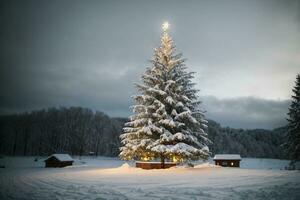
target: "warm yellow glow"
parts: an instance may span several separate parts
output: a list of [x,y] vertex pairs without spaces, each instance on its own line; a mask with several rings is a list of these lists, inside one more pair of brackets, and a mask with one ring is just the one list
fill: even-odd
[[231,162],[231,166],[233,166],[233,164],[235,163]]
[[164,22],[162,25],[162,27],[163,31],[167,31],[169,28],[170,24],[168,22]]
[[174,155],[173,158],[173,162],[177,162],[178,160]]
[[151,158],[145,156],[145,157],[142,158],[142,160],[147,161]]

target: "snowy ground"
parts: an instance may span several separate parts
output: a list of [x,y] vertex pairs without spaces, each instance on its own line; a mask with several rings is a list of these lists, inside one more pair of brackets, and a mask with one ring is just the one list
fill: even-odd
[[241,168],[227,168],[217,167],[207,163],[199,165],[195,168],[177,168],[161,170],[144,170],[131,167],[116,158],[112,158],[98,157],[97,159],[85,157],[81,160],[76,159],[76,165],[71,167],[56,169],[58,168],[44,168],[41,160],[34,162],[34,157],[23,157],[15,158],[8,157],[0,159],[0,166],[4,164],[5,168],[0,168],[0,199],[100,199],[136,199],[140,200],[145,199],[195,199],[300,199],[300,171],[293,171],[281,170],[288,162],[284,160],[264,159],[242,159]]

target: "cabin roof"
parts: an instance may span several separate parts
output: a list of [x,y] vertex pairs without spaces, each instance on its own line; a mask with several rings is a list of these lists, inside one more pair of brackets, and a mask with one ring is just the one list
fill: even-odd
[[213,159],[214,160],[241,160],[241,156],[238,154],[216,154]]
[[58,160],[61,161],[74,161],[72,157],[68,154],[54,154],[50,155],[47,159],[46,157],[45,161],[52,157],[54,157]]

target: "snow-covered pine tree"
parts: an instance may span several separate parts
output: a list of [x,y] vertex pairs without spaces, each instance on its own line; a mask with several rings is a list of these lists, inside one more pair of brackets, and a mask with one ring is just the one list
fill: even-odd
[[292,102],[290,106],[288,114],[289,116],[288,123],[289,121],[288,128],[288,141],[286,147],[287,145],[288,152],[292,161],[292,163],[296,161],[300,161],[300,74],[298,74],[296,78],[295,86],[292,91],[293,91],[294,95],[292,95]]
[[164,168],[165,159],[177,162],[183,162],[188,160],[207,159],[210,153],[207,144],[210,142],[205,131],[207,121],[204,118],[203,112],[199,109],[198,90],[194,89],[194,84],[192,80],[194,73],[188,72],[181,54],[176,54],[173,42],[167,31],[168,25],[164,23],[160,46],[155,50],[151,65],[142,76],[142,84],[137,84],[138,91],[142,94],[133,97],[136,103],[133,107],[134,115],[130,117],[130,122],[125,124],[124,133],[120,136],[122,144],[120,158],[127,160],[133,159],[138,160],[151,160],[160,158],[162,164],[162,168]]

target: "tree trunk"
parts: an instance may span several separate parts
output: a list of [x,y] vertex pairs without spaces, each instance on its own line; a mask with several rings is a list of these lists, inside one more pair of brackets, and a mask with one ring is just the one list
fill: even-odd
[[163,154],[161,152],[161,157],[160,155],[161,159],[161,168],[164,169],[165,167],[165,158]]
[[38,150],[38,156],[39,156],[43,155],[41,154],[42,148],[42,143],[40,139]]
[[23,156],[26,156],[27,150],[28,140],[29,139],[25,138],[25,142],[23,152]]
[[98,155],[99,147],[100,143],[99,145],[100,141],[99,136],[97,137],[96,148],[95,155],[97,158]]
[[80,160],[83,153],[83,145],[80,145],[79,154],[79,158]]
[[26,156],[28,143],[29,138],[29,134],[27,128],[25,128],[24,144],[23,155]]
[[16,152],[17,145],[18,135],[18,130],[15,130],[15,134],[13,148],[13,156],[15,156]]

